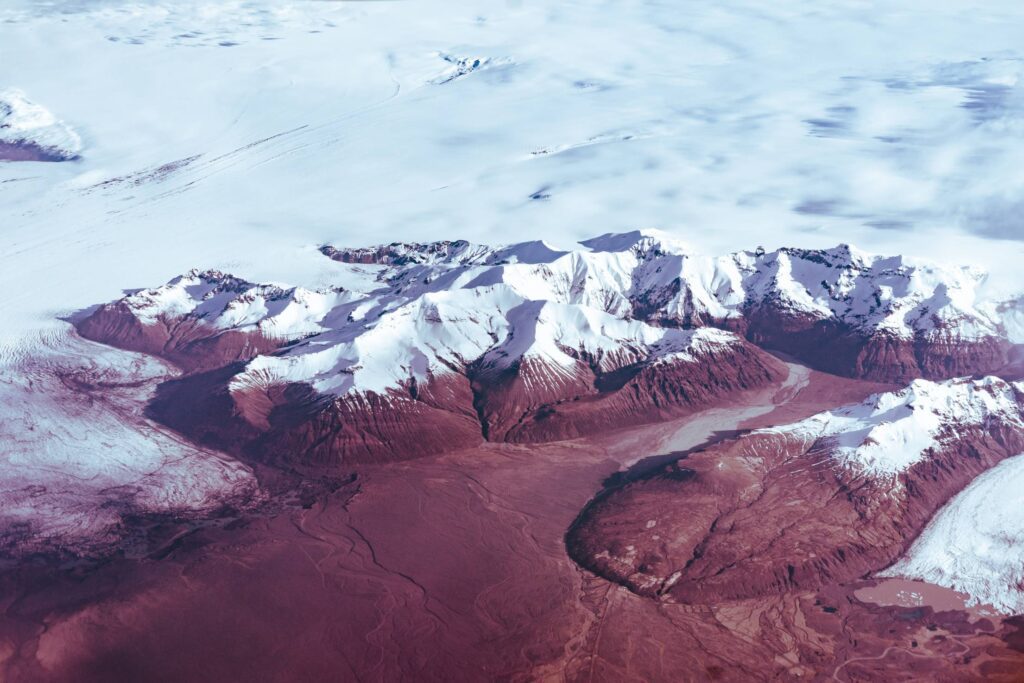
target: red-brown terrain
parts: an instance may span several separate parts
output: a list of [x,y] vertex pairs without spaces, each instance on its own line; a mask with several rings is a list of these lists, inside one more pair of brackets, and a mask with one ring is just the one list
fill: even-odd
[[[827,405],[849,403],[883,387],[839,379],[791,366],[790,380],[774,388],[742,394],[733,405],[700,412],[686,419],[553,445],[492,444],[408,462],[358,466],[355,481],[278,512],[195,529],[153,529],[154,551],[148,558],[58,569],[42,561],[3,573],[3,616],[0,620],[0,675],[8,681],[85,681],[506,680],[627,681],[682,680],[759,681],[782,680],[1018,680],[1024,659],[1019,622],[936,604],[898,606],[861,591],[872,582],[831,582],[697,606],[639,596],[579,568],[565,553],[564,533],[606,477],[625,466],[639,472],[736,430],[803,418]],[[280,475],[264,469],[265,485],[280,486]]]
[[[214,329],[191,317],[143,324],[122,301],[99,308],[77,324],[81,336],[123,349],[158,355],[181,367],[186,376],[164,383],[148,410],[151,416],[199,443],[264,462],[312,467],[413,458],[475,446],[484,441],[541,442],[575,438],[630,425],[657,422],[728,401],[736,392],[765,386],[785,374],[781,364],[766,352],[740,341],[705,352],[698,362],[633,362],[603,373],[597,358],[579,357],[569,377],[542,362],[526,359],[502,370],[478,363],[437,375],[421,383],[411,379],[398,389],[329,398],[300,382],[232,390],[231,383],[244,368],[245,361],[288,345],[257,333]],[[245,289],[228,282],[228,288]]]
[[247,361],[263,353],[273,352],[283,345],[281,341],[272,339],[251,331],[214,331],[195,320],[158,320],[150,324],[142,323],[123,302],[115,302],[102,307],[76,324],[77,330],[85,338],[119,348],[163,357],[189,373],[219,369],[236,361]]
[[456,240],[349,248],[321,247],[341,284],[315,290],[253,283],[220,271],[191,271],[155,289],[135,291],[75,321],[80,335],[117,348],[157,355],[177,365],[185,375],[163,386],[150,415],[198,442],[263,462],[317,467],[413,458],[476,446],[483,441],[531,443],[589,436],[601,431],[669,419],[728,400],[734,392],[761,387],[780,378],[779,366],[763,349],[779,350],[818,370],[846,377],[895,383],[993,373],[1007,366],[1014,348],[998,310],[978,300],[984,278],[977,272],[864,254],[846,244],[830,249],[739,252],[718,259],[694,254],[660,235],[637,232],[586,239],[575,251],[559,251],[540,241],[493,247]]
[[0,683],[691,683],[1024,683],[1024,173],[1024,1],[534,2],[434,3],[303,0],[0,0],[0,544]]
[[994,338],[971,340],[954,338],[940,332],[908,339],[885,333],[866,334],[830,320],[818,320],[787,311],[783,308],[763,307],[750,312],[738,331],[755,344],[782,351],[819,370],[843,376],[879,381],[906,383],[917,378],[937,380],[960,376],[998,372],[1007,365],[1013,345],[1006,341]]
[[830,464],[827,444],[787,434],[755,433],[684,456],[655,475],[607,492],[589,506],[568,535],[569,550],[582,564],[645,595],[692,604],[716,604],[724,600],[759,597],[854,580],[887,567],[903,553],[940,506],[982,472],[1007,457],[1024,452],[1024,432],[1019,423],[992,421],[983,427],[958,432],[955,441],[894,479],[867,476]]
[[191,271],[157,288],[137,291],[75,319],[84,338],[167,360],[178,368],[146,397],[145,417],[208,451],[224,451],[251,467],[261,487],[260,502],[197,516],[129,514],[116,517],[138,542],[132,554],[63,564],[48,556],[1,572],[5,612],[0,624],[0,673],[14,681],[197,680],[837,680],[1015,680],[1024,661],[1019,624],[923,584],[916,603],[890,599],[894,583],[870,579],[902,555],[939,508],[983,471],[1024,450],[1024,401],[1020,387],[996,378],[920,381],[1013,370],[1019,350],[990,306],[974,305],[977,274],[861,254],[852,248],[742,252],[709,261],[646,235],[596,237],[572,253],[531,242],[494,249],[461,241],[323,250],[339,283],[316,290],[251,283],[217,271]]

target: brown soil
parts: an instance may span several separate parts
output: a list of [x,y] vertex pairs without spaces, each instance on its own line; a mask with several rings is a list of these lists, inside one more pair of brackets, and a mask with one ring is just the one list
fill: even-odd
[[[566,529],[608,475],[629,463],[638,468],[665,443],[684,451],[745,421],[770,419],[772,396],[763,391],[744,394],[731,410],[709,411],[681,421],[625,431],[595,439],[544,445],[487,445],[439,457],[359,468],[357,483],[275,515],[191,532],[146,561],[115,560],[97,568],[56,570],[41,564],[0,575],[0,678],[7,681],[235,681],[366,680],[476,681],[481,680],[649,681],[905,680],[907,670],[929,680],[1014,680],[1024,656],[1003,642],[1019,630],[995,618],[983,623],[962,612],[869,604],[854,597],[861,583],[697,607],[646,599],[583,571],[568,558],[562,539]],[[842,394],[849,400],[875,387],[812,373],[785,388],[785,408],[801,415],[819,408],[815,396]]]
[[[645,596],[697,605],[776,595],[795,590],[811,590],[868,576],[894,562],[909,546],[935,512],[980,473],[1024,449],[1024,432],[1016,421],[992,420],[983,427],[953,431],[930,456],[891,478],[866,476],[832,464],[827,442],[788,433],[755,432],[651,462],[653,466],[638,476],[614,482],[585,508],[566,537],[570,554],[584,566]],[[797,412],[799,401],[792,401],[783,409]]]

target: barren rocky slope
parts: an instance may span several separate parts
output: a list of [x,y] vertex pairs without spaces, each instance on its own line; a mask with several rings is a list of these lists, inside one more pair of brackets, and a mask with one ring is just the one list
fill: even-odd
[[0,90],[0,161],[67,161],[76,159],[82,145],[78,134],[46,108],[28,99],[24,93],[16,89]]
[[123,348],[160,355],[181,367],[188,376],[163,386],[150,410],[155,417],[204,443],[269,460],[329,465],[342,461],[403,459],[475,445],[483,440],[529,442],[573,438],[606,429],[667,418],[722,401],[736,391],[762,386],[780,377],[780,364],[756,346],[784,350],[816,367],[848,376],[895,381],[993,371],[1006,365],[1013,345],[998,306],[979,297],[984,275],[971,269],[941,267],[908,259],[871,257],[847,246],[818,251],[784,249],[706,258],[656,233],[634,232],[586,240],[576,251],[560,251],[540,241],[493,248],[462,241],[387,245],[362,249],[323,248],[347,286],[316,291],[249,282],[223,273],[195,271],[101,307],[77,324],[83,336]]
[[605,493],[585,510],[568,536],[569,551],[585,566],[642,594],[689,603],[709,604],[724,600],[764,596],[849,581],[882,569],[897,559],[940,506],[983,471],[1024,450],[1024,387],[992,377],[979,380],[954,380],[938,384],[920,379],[904,390],[876,395],[859,404],[828,411],[794,424],[758,430],[682,458],[654,476]]
[[806,418],[823,400],[848,403],[864,396],[871,385],[812,372],[796,396],[780,386],[740,397],[729,407],[592,439],[554,444],[490,444],[440,457],[383,466],[361,465],[354,485],[318,496],[312,505],[225,526],[201,528],[165,549],[158,561],[112,561],[92,572],[59,573],[28,566],[20,575],[0,574],[4,609],[0,615],[0,675],[11,681],[108,681],[112,679],[187,681],[333,679],[398,680],[732,681],[829,680],[850,681],[899,679],[911,671],[923,680],[1014,680],[1024,658],[1023,623],[994,616],[985,619],[940,602],[882,605],[861,592],[862,583],[700,606],[650,600],[580,569],[565,553],[562,533],[609,471],[666,448],[692,448],[719,431],[735,428],[766,405],[784,402],[786,411]]

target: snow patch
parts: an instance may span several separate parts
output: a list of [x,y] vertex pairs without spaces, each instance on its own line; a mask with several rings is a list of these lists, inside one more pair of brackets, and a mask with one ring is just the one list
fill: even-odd
[[155,388],[172,370],[157,359],[88,342],[75,336],[60,335],[39,340],[22,354],[0,353],[0,402],[4,413],[0,423],[0,465],[5,473],[0,489],[0,545],[19,553],[69,551],[79,554],[102,552],[120,542],[126,530],[124,516],[173,515],[183,519],[201,518],[229,505],[241,510],[264,499],[251,470],[229,457],[193,446],[143,417],[142,410]]
[[[192,271],[160,287],[125,296],[123,303],[144,325],[171,324],[188,317],[211,336],[230,329],[296,343],[280,353],[255,358],[232,385],[237,389],[283,382],[305,382],[322,392],[339,396],[354,392],[383,393],[466,369],[478,360],[483,368],[510,369],[525,361],[537,361],[569,378],[583,361],[608,372],[633,363],[695,362],[739,340],[732,334],[713,329],[684,329],[743,316],[751,306],[770,305],[817,318],[832,318],[855,329],[909,338],[933,333],[960,340],[999,336],[1004,329],[995,307],[978,305],[974,286],[983,276],[970,269],[947,268],[905,259],[872,256],[847,245],[821,250],[745,251],[719,257],[701,255],[659,231],[641,230],[586,239],[579,249],[564,251],[539,240],[494,247],[459,240],[349,248],[323,247],[319,250],[335,262],[331,278],[357,288],[328,287],[317,290],[249,282],[218,271]],[[875,437],[904,443],[912,454],[926,447],[913,441],[936,425],[898,422],[873,429]],[[858,457],[884,472],[901,467],[858,443]],[[927,384],[915,384],[917,393],[927,394]]]

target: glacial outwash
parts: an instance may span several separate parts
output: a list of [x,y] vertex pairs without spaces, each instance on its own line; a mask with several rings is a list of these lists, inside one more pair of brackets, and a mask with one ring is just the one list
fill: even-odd
[[796,362],[823,374],[875,386],[904,387],[806,418],[733,436],[671,460],[642,476],[614,481],[583,509],[565,537],[569,554],[579,565],[640,595],[674,603],[705,605],[820,590],[869,577],[900,560],[941,507],[987,470],[1024,451],[1024,392],[1015,372],[1018,301],[990,301],[983,296],[984,273],[897,257],[875,257],[845,245],[825,250],[748,251],[716,258],[700,255],[658,233],[637,232],[593,238],[566,252],[539,241],[494,248],[461,241],[320,249],[339,284],[315,290],[246,280],[218,271],[194,271],[100,307],[76,324],[83,338],[163,358],[182,371],[157,387],[145,414],[204,447],[231,453],[249,462],[317,475],[348,473],[360,466],[473,450],[490,443],[537,444],[594,438],[611,431],[659,423],[747,401],[754,393],[782,386]]
[[643,595],[693,604],[779,595],[792,590],[816,590],[829,583],[847,583],[886,568],[900,556],[941,506],[982,472],[1024,450],[1024,385],[990,377],[978,380],[960,379],[937,383],[917,379],[905,390],[875,395],[861,403],[827,411],[797,423],[758,430],[689,455],[645,479],[608,492],[593,502],[582,514],[568,535],[569,550],[582,565]]
[[0,565],[0,683],[292,683],[310,681],[473,683],[1024,683],[1024,10],[1021,0],[707,2],[508,0],[478,3],[293,0],[0,0]]

